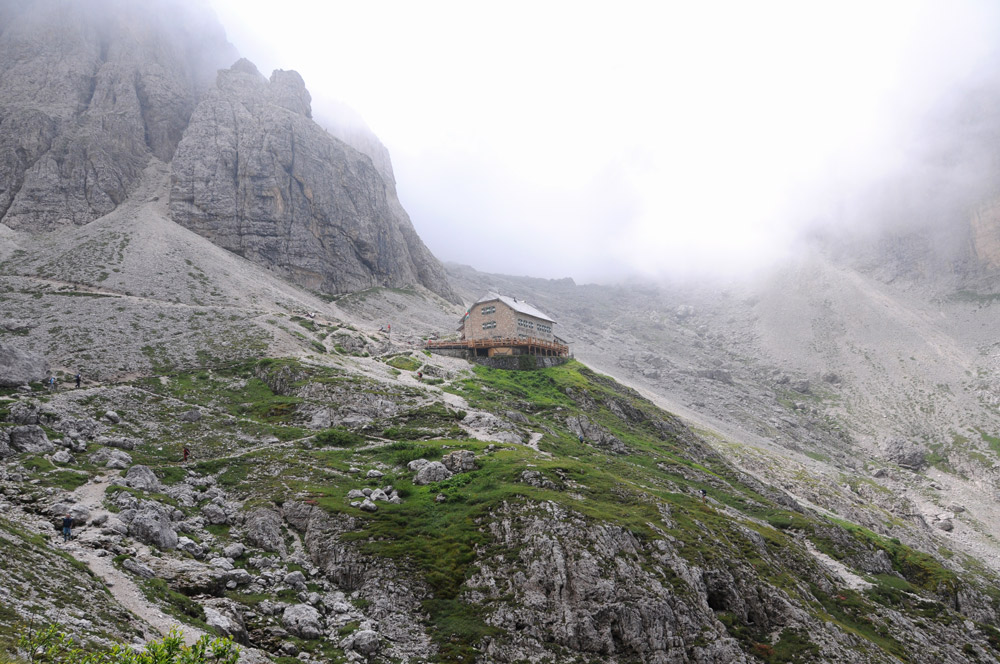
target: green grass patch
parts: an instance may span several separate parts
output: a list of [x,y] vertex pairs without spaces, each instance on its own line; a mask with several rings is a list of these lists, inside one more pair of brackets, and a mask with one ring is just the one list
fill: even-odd
[[400,355],[391,358],[386,361],[388,365],[399,370],[408,371],[416,371],[422,366],[422,362],[420,360],[407,356]]
[[325,447],[354,447],[365,443],[364,437],[342,428],[334,427],[323,431],[313,437],[313,442],[317,445]]

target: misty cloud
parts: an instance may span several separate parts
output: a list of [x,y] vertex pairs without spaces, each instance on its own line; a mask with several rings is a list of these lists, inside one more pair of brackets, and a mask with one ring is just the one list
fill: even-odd
[[862,2],[672,3],[655,7],[640,3],[586,11],[578,5],[510,3],[498,9],[453,2],[425,6],[289,1],[279,14],[266,2],[212,0],[236,45],[265,71],[279,67],[299,70],[313,94],[316,118],[324,118],[323,98],[338,98],[354,108],[390,150],[400,198],[427,244],[439,257],[494,271],[589,280],[618,278],[628,274],[675,275],[679,272],[736,271],[761,266],[793,251],[800,238],[835,227],[950,219],[983,189],[981,175],[994,157],[981,149],[983,132],[968,127],[959,100],[995,61],[1000,8],[989,2]]

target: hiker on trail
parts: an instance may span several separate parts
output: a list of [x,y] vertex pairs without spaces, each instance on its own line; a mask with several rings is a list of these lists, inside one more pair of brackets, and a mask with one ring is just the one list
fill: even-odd
[[581,432],[581,434],[577,437],[581,445],[582,444],[584,443],[584,437]]
[[79,389],[81,385],[81,373],[77,372],[74,377],[75,382],[75,386],[78,390]]
[[700,491],[701,498],[703,503],[707,502],[707,492],[703,487]]
[[74,525],[74,520],[68,512],[64,517],[62,521],[62,533],[64,538],[64,542],[67,542],[71,537],[72,533],[72,529]]
[[53,376],[49,376],[47,380],[48,389],[50,392],[55,391],[56,381],[55,377]]
[[183,457],[182,461],[185,462],[187,461],[189,454],[189,449],[185,446],[184,445],[182,452]]
[[418,380],[421,380],[422,382],[422,377],[423,375],[421,371],[418,371],[417,376]]

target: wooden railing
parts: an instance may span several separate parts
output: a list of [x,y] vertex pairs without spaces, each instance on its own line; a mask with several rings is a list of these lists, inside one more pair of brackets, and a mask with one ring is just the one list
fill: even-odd
[[426,348],[430,350],[437,349],[453,349],[508,348],[512,347],[527,348],[531,351],[540,350],[562,356],[569,354],[569,346],[552,341],[531,337],[510,337],[498,339],[472,339],[445,341],[426,341]]

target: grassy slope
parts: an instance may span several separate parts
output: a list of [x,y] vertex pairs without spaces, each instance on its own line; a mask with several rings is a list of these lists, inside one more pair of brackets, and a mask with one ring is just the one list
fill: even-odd
[[[181,439],[196,451],[196,471],[216,475],[220,484],[250,505],[295,499],[311,501],[330,513],[351,515],[359,526],[344,536],[372,556],[391,558],[432,591],[423,604],[442,661],[471,662],[483,635],[500,636],[481,607],[464,602],[465,585],[491,544],[484,523],[503,505],[561,504],[591,523],[609,523],[626,529],[644,543],[669,537],[685,560],[699,568],[742,569],[759,587],[783,594],[818,620],[832,623],[878,652],[904,657],[907,649],[885,617],[888,608],[924,622],[954,623],[959,617],[953,610],[959,591],[973,592],[978,583],[967,575],[963,578],[931,556],[849,524],[831,522],[799,511],[779,493],[734,469],[682,425],[633,392],[575,362],[543,371],[511,372],[480,368],[448,387],[478,409],[499,413],[517,411],[528,417],[523,431],[541,433],[540,452],[518,445],[495,446],[462,437],[455,423],[464,416],[411,387],[382,384],[340,370],[283,360],[264,360],[220,369],[152,378],[137,382],[137,407],[158,426],[129,432],[147,443],[134,452],[135,461],[152,464],[167,483],[181,479],[175,465]],[[361,395],[376,395],[395,402],[401,409],[353,432],[333,428],[314,439],[303,423],[304,406],[343,402]],[[770,662],[795,661],[817,650],[806,635],[788,629],[775,638],[720,606],[715,615],[746,651]],[[894,574],[869,577],[874,586],[866,592],[834,591],[820,582],[814,559],[800,545],[805,536],[819,549],[849,565],[881,549],[891,562]],[[438,459],[453,448],[476,451],[479,468],[430,486],[415,486],[405,464],[416,458]],[[405,499],[401,505],[382,504],[374,515],[349,506],[348,490],[392,484]],[[582,416],[626,445],[628,454],[614,454],[574,435],[567,421]],[[198,423],[178,423],[176,415],[193,405],[200,405],[207,415]],[[529,464],[556,488],[540,488],[520,481]],[[34,476],[45,484],[59,481],[56,472],[39,465]],[[981,625],[984,644],[1000,649],[996,633]],[[351,468],[380,468],[386,475],[371,480]],[[84,405],[96,413],[106,406],[98,396]],[[706,504],[696,495],[703,488],[710,496]]]

